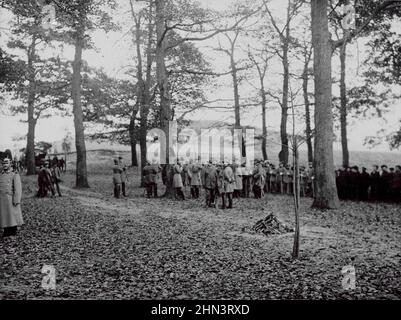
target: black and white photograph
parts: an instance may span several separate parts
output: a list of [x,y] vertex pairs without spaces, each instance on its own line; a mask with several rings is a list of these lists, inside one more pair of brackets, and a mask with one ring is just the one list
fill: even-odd
[[0,305],[10,300],[79,300],[146,301],[142,317],[148,319],[166,316],[174,319],[239,316],[256,320],[254,301],[313,300],[401,300],[401,0],[0,0]]

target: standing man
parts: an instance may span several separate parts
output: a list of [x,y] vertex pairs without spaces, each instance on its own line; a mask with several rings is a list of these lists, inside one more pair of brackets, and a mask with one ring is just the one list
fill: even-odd
[[[223,172],[222,170],[223,182],[222,205],[222,209],[227,209],[225,208],[231,209],[233,206],[233,200],[232,195],[234,190],[235,182],[235,178],[234,173],[231,167],[230,167],[228,163],[226,163],[225,162]],[[227,195],[228,203],[228,208],[226,205],[226,197]]]
[[243,189],[242,196],[246,198],[249,198],[250,189],[251,183],[250,179],[251,174],[250,169],[247,165],[245,161],[244,163],[243,161],[241,170],[242,174]]
[[378,165],[374,165],[373,168],[373,169],[370,175],[370,194],[369,196],[370,200],[376,201],[379,200],[380,196],[380,176],[379,169]]
[[[52,191],[54,196],[55,194],[55,189],[57,189],[57,191],[60,198],[62,196],[60,190],[59,184],[61,181],[61,175],[60,170],[57,163],[53,163],[52,167],[51,168],[51,181],[53,185]],[[56,188],[53,187],[55,186]]]
[[395,171],[393,179],[394,200],[395,202],[399,203],[401,200],[401,166],[399,165],[398,164],[395,168]]
[[242,167],[238,164],[236,162],[234,165],[235,184],[235,185],[233,197],[235,198],[239,198],[242,192],[243,188]]
[[362,201],[367,201],[368,199],[368,191],[370,183],[370,176],[368,172],[367,174],[367,169],[364,167],[362,167],[362,171],[360,175],[359,176],[359,200]]
[[17,232],[17,227],[23,225],[23,220],[20,203],[21,203],[22,189],[20,177],[17,172],[12,172],[10,167],[11,163],[10,159],[6,158],[2,160],[2,169],[0,175],[0,228],[3,228],[3,237],[15,236]]
[[114,160],[114,165],[112,169],[113,171],[113,175],[114,193],[114,197],[116,198],[120,198],[121,190],[121,175],[122,171],[121,167],[120,167],[117,159]]
[[216,193],[216,189],[218,185],[218,175],[217,168],[213,165],[211,161],[205,167],[202,171],[202,180],[206,193],[206,206],[209,207],[216,207],[217,203],[216,201],[215,203]]
[[201,185],[201,179],[200,175],[202,168],[200,164],[196,162],[191,164],[188,167],[188,174],[190,178],[191,192],[191,194],[192,198],[197,199],[199,198],[200,193],[199,189]]
[[177,200],[179,196],[182,200],[185,200],[185,196],[183,192],[183,183],[181,174],[183,169],[179,161],[177,159],[177,163],[174,165],[173,170],[173,186],[175,190],[175,197]]
[[126,184],[128,181],[127,170],[127,166],[123,163],[123,159],[120,155],[118,159],[119,161],[118,163],[122,171],[121,172],[121,181],[122,195],[125,197],[127,197],[126,192]]
[[389,184],[391,177],[390,172],[389,174],[387,165],[382,165],[381,168],[382,170],[380,178],[380,196],[381,200],[385,201],[389,199]]

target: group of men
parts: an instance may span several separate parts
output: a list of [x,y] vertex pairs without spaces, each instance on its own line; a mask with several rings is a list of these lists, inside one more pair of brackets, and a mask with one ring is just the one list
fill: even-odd
[[54,198],[56,189],[58,194],[61,198],[62,195],[60,189],[59,183],[62,182],[61,177],[61,171],[59,166],[57,162],[53,162],[49,160],[41,163],[39,172],[38,173],[38,185],[39,189],[37,193],[37,197],[43,198],[48,196],[48,193],[51,193],[52,198],[53,196]]
[[[167,184],[169,179],[171,179],[175,198],[185,200],[185,190],[188,186],[190,189],[191,198],[196,199],[200,198],[200,191],[202,187],[206,193],[206,206],[217,207],[217,200],[221,197],[221,208],[232,208],[233,204],[233,198],[243,197],[249,198],[252,191],[256,198],[262,198],[263,194],[267,192],[287,194],[291,194],[293,191],[292,185],[293,181],[293,168],[280,164],[277,168],[268,161],[256,161],[253,168],[248,167],[245,163],[241,164],[235,163],[231,164],[222,162],[218,163],[210,161],[206,164],[201,164],[195,161],[191,161],[183,164],[180,160],[174,165],[169,167],[171,172],[167,172],[167,166],[160,166],[155,163],[151,164],[147,163],[142,172],[144,185],[146,189],[148,197],[157,197],[157,176],[161,171],[163,183]],[[313,194],[313,168],[309,168],[301,167],[301,194],[305,196]]]
[[[175,198],[185,200],[185,191],[189,186],[191,198],[196,199],[200,197],[200,189],[204,189],[206,193],[206,205],[211,206],[217,206],[216,199],[221,196],[221,208],[232,208],[232,199],[240,197],[249,198],[251,193],[258,199],[267,193],[283,194],[292,195],[294,191],[294,167],[281,163],[277,166],[268,161],[255,161],[254,167],[250,167],[236,163],[230,164],[222,162],[218,163],[212,162],[204,164],[194,161],[187,163],[178,162],[174,165],[169,167],[171,171],[166,171],[167,166],[160,166],[155,163],[146,165],[143,170],[143,179],[148,197],[157,197],[157,176],[161,171],[163,183],[166,184],[170,176]],[[387,166],[383,165],[380,172],[378,166],[374,166],[372,172],[368,173],[365,167],[360,173],[358,166],[336,170],[336,179],[339,198],[343,200],[354,200],[363,201],[368,200],[401,202],[401,167],[397,166],[388,170]],[[313,197],[315,177],[312,162],[306,166],[299,166],[299,189],[301,197]]]
[[345,200],[372,201],[380,201],[401,202],[401,166],[398,165],[389,169],[387,165],[382,165],[380,169],[378,165],[374,165],[370,173],[369,174],[364,166],[360,172],[358,166],[348,167],[344,166],[340,169],[336,171],[336,179],[338,194],[340,199]]
[[114,196],[116,198],[121,198],[121,193],[123,197],[127,197],[127,192],[126,188],[128,180],[127,170],[127,166],[123,163],[123,159],[121,156],[114,160],[114,164],[112,170],[113,174]]

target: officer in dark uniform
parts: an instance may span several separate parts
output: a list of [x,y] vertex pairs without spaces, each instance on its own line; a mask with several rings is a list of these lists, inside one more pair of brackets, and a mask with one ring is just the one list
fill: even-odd
[[360,175],[359,176],[359,184],[358,182],[359,188],[359,200],[362,201],[367,201],[368,199],[368,191],[370,184],[370,176],[367,172],[367,169],[364,167],[362,167],[362,171]]
[[385,201],[389,199],[389,184],[391,177],[389,171],[388,173],[388,168],[386,165],[382,165],[381,167],[382,171],[380,177],[380,186],[379,190],[380,194],[380,199],[383,201]]
[[398,164],[395,168],[395,170],[393,178],[393,184],[394,196],[393,200],[398,203],[399,202],[401,201],[401,166],[399,165]]
[[370,192],[369,199],[373,201],[375,201],[379,200],[380,196],[379,191],[380,193],[380,180],[381,180],[380,176],[379,169],[378,165],[374,165],[373,168],[373,169],[370,175]]

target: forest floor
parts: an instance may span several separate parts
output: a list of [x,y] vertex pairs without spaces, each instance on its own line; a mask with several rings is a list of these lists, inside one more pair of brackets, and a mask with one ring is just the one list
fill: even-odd
[[[267,236],[252,233],[251,229],[254,223],[272,213],[289,226],[294,226],[293,201],[291,197],[267,194],[262,200],[250,199],[235,199],[234,209],[226,210],[205,208],[204,199],[180,201],[161,198],[148,200],[139,186],[139,176],[131,171],[127,198],[113,199],[111,176],[98,166],[91,166],[90,171],[90,190],[78,190],[73,188],[75,176],[68,172],[63,178],[62,197],[39,199],[35,197],[36,177],[22,177],[24,193],[22,207],[25,223],[14,240],[0,241],[0,299],[401,299],[401,207],[397,205],[343,202],[340,209],[323,212],[310,209],[311,199],[301,198],[301,231],[300,258],[292,261],[291,256],[294,233]],[[44,276],[41,272],[43,265],[55,266],[56,274],[56,290],[44,290],[41,285]],[[356,271],[356,286],[354,290],[345,290],[342,286],[342,267],[353,265]]]

